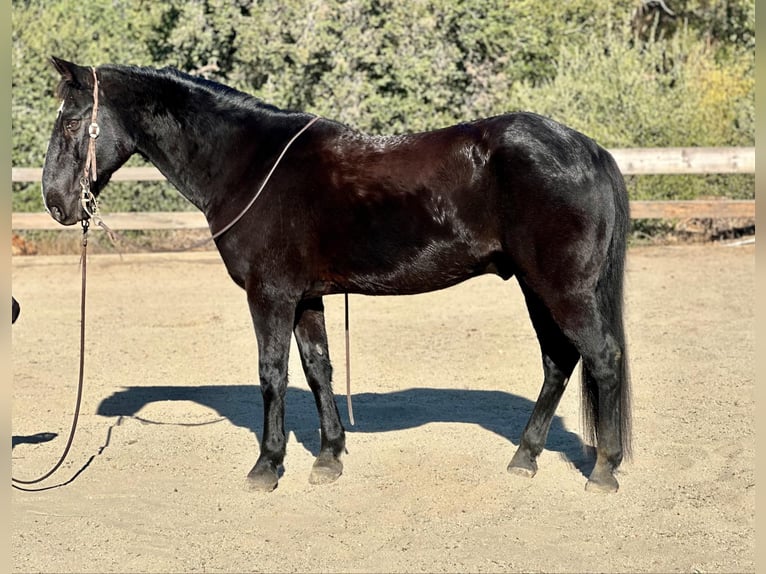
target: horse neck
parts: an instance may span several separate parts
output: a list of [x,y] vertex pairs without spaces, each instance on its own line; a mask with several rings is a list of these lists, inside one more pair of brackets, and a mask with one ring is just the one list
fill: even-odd
[[158,75],[144,77],[145,86],[136,81],[118,103],[124,125],[128,126],[136,146],[135,150],[151,162],[189,201],[206,214],[216,210],[227,193],[236,188],[233,184],[263,155],[265,162],[268,151],[257,142],[270,140],[268,133],[280,129],[269,116],[272,112],[265,105],[262,110],[253,102],[238,102],[216,94],[202,86],[175,78]]

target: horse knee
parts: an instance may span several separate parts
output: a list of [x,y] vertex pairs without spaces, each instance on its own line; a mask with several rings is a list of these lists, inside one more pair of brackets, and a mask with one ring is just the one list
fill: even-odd
[[271,400],[278,398],[283,398],[285,394],[287,385],[287,369],[278,364],[272,363],[261,363],[259,371],[259,375],[261,391],[264,399]]
[[311,373],[316,376],[319,380],[330,380],[332,373],[332,366],[329,358],[325,352],[321,352],[321,349],[308,354],[304,361],[304,367],[306,371]]

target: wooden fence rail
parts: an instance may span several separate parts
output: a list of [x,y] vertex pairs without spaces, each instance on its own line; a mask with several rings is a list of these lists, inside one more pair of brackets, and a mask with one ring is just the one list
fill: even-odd
[[[635,148],[610,150],[624,175],[675,174],[730,174],[755,172],[755,147],[730,147],[726,148]],[[755,200],[691,200],[687,201],[631,201],[631,215],[633,219],[716,218],[749,218],[755,216]],[[198,229],[207,227],[207,222],[200,212],[130,212],[104,214],[109,226],[116,230],[170,229]],[[63,229],[44,213],[12,213],[12,229]],[[123,167],[113,174],[111,181],[161,181],[166,179],[155,167]],[[12,168],[12,182],[40,182],[42,173],[42,168],[19,168]]]

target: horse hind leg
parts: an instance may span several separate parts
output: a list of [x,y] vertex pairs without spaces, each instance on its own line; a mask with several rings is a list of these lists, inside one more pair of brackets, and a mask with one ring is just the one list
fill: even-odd
[[313,465],[309,480],[313,484],[323,484],[335,481],[342,473],[343,465],[340,459],[345,450],[345,432],[340,419],[331,384],[332,372],[324,316],[323,301],[319,298],[301,302],[298,307],[293,331],[295,336],[305,376],[314,396],[320,420],[321,438],[320,452]]
[[624,339],[621,328],[622,316],[610,317],[603,315],[596,296],[584,294],[570,294],[557,301],[558,314],[553,310],[562,331],[577,349],[582,358],[582,391],[583,419],[586,436],[596,444],[597,460],[586,485],[586,490],[608,492],[618,491],[619,485],[613,473],[621,463],[624,453],[629,447],[629,389],[625,364]]
[[544,376],[543,385],[529,420],[522,434],[519,446],[508,467],[508,472],[533,478],[537,471],[537,458],[543,450],[554,414],[573,370],[580,356],[576,349],[553,320],[548,310],[540,300],[523,282],[519,280],[527,305],[530,317],[541,347]]
[[599,340],[594,338],[588,341],[584,347],[582,374],[585,428],[595,440],[597,456],[595,465],[586,485],[586,491],[616,492],[620,486],[613,473],[623,461],[625,439],[623,435],[624,417],[628,416],[623,400],[622,386],[628,383],[622,379],[623,350],[616,337],[607,330]]

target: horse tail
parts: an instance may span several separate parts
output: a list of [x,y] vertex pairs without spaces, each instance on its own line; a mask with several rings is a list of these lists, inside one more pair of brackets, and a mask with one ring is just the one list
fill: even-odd
[[[629,458],[632,452],[631,443],[631,398],[628,359],[623,316],[623,291],[625,262],[630,223],[629,204],[627,190],[623,177],[613,157],[606,150],[601,150],[601,157],[611,188],[615,212],[615,220],[607,255],[596,286],[596,296],[598,309],[604,326],[614,339],[617,345],[618,366],[616,375],[619,389],[621,445],[624,458]],[[581,395],[583,426],[586,437],[591,440],[591,444],[597,444],[599,394],[596,381],[583,362],[581,375],[582,391]]]

